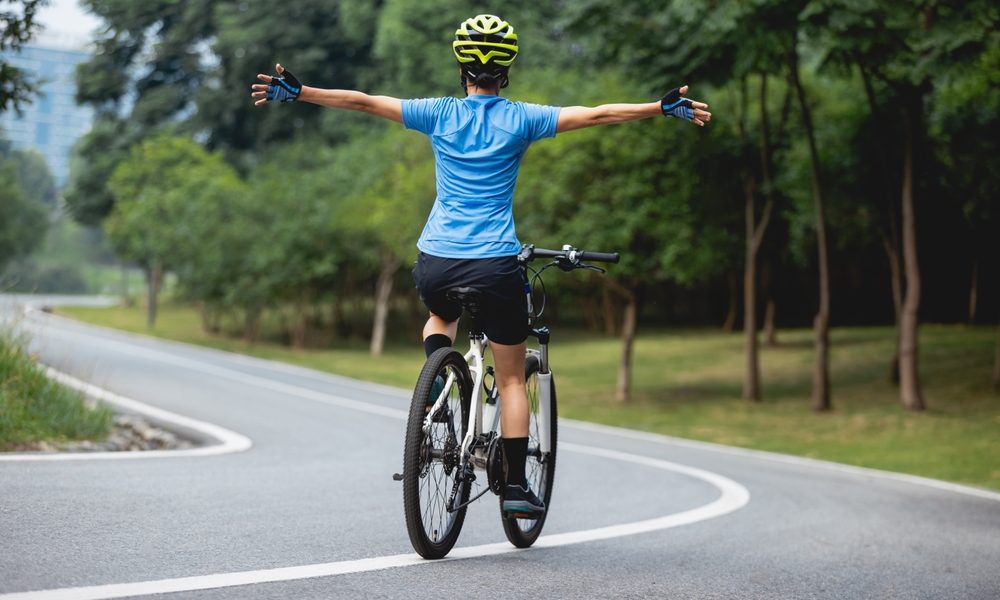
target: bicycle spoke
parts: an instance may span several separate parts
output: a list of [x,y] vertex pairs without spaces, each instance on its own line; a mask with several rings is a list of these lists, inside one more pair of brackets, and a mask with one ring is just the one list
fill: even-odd
[[[447,392],[445,403],[438,414],[446,414],[450,417],[445,422],[433,422],[427,434],[431,457],[426,474],[420,484],[420,504],[422,511],[421,519],[425,533],[430,540],[437,542],[444,538],[450,530],[456,516],[448,510],[456,479],[459,473],[456,456],[461,428],[461,391],[455,383]],[[458,376],[450,366],[440,375],[445,378]]]

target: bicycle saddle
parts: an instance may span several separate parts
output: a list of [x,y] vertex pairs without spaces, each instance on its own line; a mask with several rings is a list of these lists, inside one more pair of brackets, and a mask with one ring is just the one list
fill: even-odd
[[446,291],[446,297],[450,300],[456,301],[467,307],[476,306],[480,303],[482,293],[480,289],[469,287],[455,287]]

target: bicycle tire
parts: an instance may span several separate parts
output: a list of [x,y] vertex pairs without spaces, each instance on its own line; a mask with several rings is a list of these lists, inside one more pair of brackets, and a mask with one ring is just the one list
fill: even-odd
[[529,483],[534,491],[545,502],[546,512],[540,518],[532,520],[505,517],[502,511],[503,496],[500,497],[502,523],[506,537],[515,546],[519,548],[530,547],[538,538],[544,525],[546,517],[551,509],[551,500],[556,462],[557,436],[557,408],[554,378],[550,380],[551,415],[550,424],[551,448],[547,456],[541,456],[539,448],[539,423],[537,417],[539,411],[538,374],[540,367],[537,356],[528,356],[525,363],[525,375],[530,417],[529,426],[529,452],[525,472]]
[[[427,360],[419,375],[412,399],[405,435],[403,467],[403,495],[405,519],[410,540],[417,553],[427,559],[442,559],[455,544],[465,519],[466,506],[449,513],[447,505],[456,484],[462,441],[466,432],[472,391],[472,379],[463,355],[450,348],[442,348],[433,353]],[[447,401],[445,417],[432,423],[430,435],[424,435],[423,426],[427,414],[426,401],[436,377],[442,376],[446,382],[450,373],[454,373],[455,379]],[[471,486],[467,483],[461,485],[457,494],[458,502],[464,504],[468,499]]]

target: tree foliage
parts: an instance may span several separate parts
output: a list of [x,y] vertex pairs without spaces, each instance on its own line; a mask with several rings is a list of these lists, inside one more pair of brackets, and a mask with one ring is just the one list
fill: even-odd
[[10,144],[0,141],[0,274],[13,259],[27,255],[42,245],[48,226],[48,218],[54,199],[54,183],[44,159],[36,152],[13,149]]
[[[0,0],[0,53],[6,54],[16,52],[23,46],[29,42],[39,26],[36,20],[37,11],[47,5],[49,0]],[[37,81],[23,69],[15,67],[0,58],[0,112],[4,112],[12,108],[19,111],[24,104],[31,102],[37,90]]]

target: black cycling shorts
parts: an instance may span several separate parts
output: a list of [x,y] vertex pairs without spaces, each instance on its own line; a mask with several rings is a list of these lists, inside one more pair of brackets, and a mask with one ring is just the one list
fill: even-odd
[[503,345],[516,345],[525,341],[529,331],[524,275],[515,256],[477,259],[452,259],[433,256],[420,252],[413,271],[413,277],[422,301],[432,313],[449,322],[456,321],[462,313],[462,304],[446,298],[446,291],[456,287],[471,287],[480,290],[483,296],[480,314],[480,325],[488,339]]

